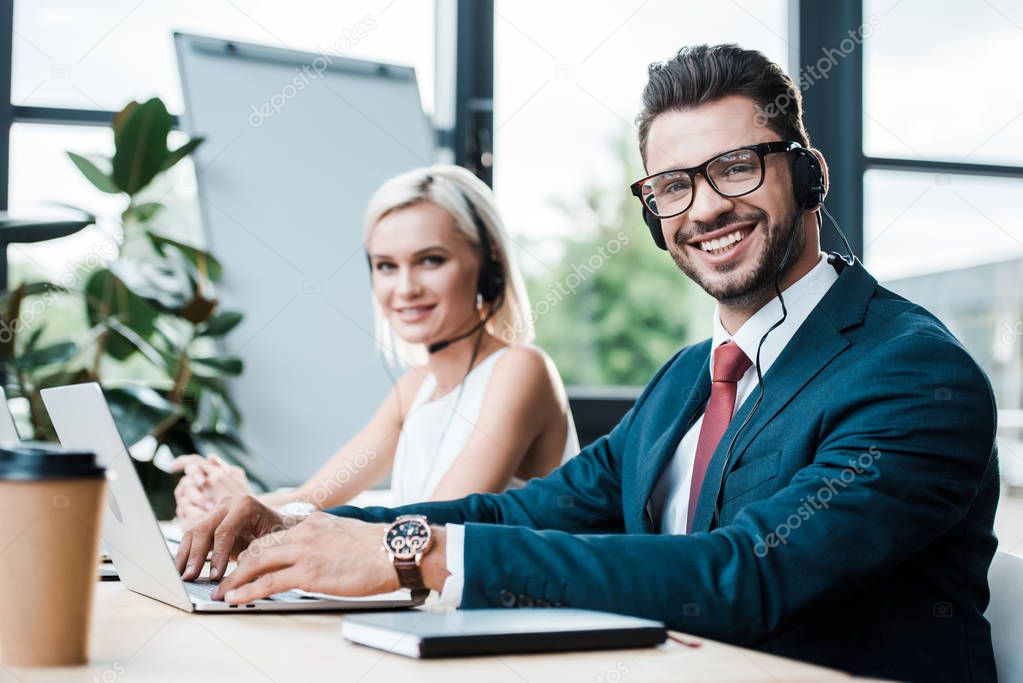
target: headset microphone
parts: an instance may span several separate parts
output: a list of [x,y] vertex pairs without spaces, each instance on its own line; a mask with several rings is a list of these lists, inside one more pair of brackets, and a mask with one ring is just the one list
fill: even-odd
[[453,343],[468,337],[478,331],[489,321],[497,307],[496,305],[492,310],[488,312],[486,316],[482,319],[468,331],[455,337],[430,344],[427,348],[429,354],[436,353],[446,348]]

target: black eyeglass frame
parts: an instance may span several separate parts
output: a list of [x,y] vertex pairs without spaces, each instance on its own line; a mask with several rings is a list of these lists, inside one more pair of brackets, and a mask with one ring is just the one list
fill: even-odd
[[[790,141],[776,141],[744,146],[717,154],[696,167],[665,170],[638,180],[630,186],[632,194],[638,198],[643,205],[645,210],[658,219],[671,218],[682,214],[690,208],[695,200],[696,174],[702,175],[713,190],[723,197],[730,198],[740,197],[754,192],[762,186],[766,177],[766,170],[764,157],[768,154],[792,152],[804,148],[801,143]],[[708,166],[722,157],[743,150],[750,150],[756,152],[760,165],[760,179],[754,188],[735,194],[729,194],[720,190],[706,172]],[[656,177],[671,173],[685,173],[689,175],[693,190],[690,195],[689,204],[683,209],[669,215],[661,215],[651,208],[644,199],[643,186]]]

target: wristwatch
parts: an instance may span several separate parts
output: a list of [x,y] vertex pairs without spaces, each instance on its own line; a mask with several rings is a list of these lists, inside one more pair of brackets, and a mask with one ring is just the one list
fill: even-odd
[[424,583],[420,565],[423,557],[430,550],[432,542],[431,530],[426,517],[422,515],[401,515],[384,531],[383,548],[389,555],[397,574],[402,587],[412,589],[415,593],[428,590]]

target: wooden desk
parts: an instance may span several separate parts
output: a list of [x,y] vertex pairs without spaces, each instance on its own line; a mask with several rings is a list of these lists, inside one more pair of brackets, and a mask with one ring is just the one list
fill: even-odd
[[701,681],[733,681],[775,683],[803,681],[810,683],[854,680],[841,672],[684,635],[685,640],[702,643],[697,649],[672,642],[650,649],[531,655],[514,655],[441,660],[415,660],[356,645],[340,638],[342,614],[189,614],[128,591],[120,582],[99,582],[96,589],[90,663],[82,668],[0,669],[0,682],[71,681],[110,683],[150,681],[207,681],[214,683],[234,681],[362,683],[431,682],[540,683],[544,681],[602,683],[639,683]]

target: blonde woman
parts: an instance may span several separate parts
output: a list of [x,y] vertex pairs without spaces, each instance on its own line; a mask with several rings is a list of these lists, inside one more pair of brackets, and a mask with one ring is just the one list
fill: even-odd
[[[475,492],[498,492],[547,474],[578,452],[578,443],[564,388],[551,358],[530,343],[534,335],[526,306],[525,289],[506,240],[490,189],[467,170],[456,166],[434,166],[404,173],[384,183],[370,199],[363,228],[371,276],[378,342],[389,357],[409,366],[366,426],[331,457],[310,480],[293,490],[279,490],[260,496],[265,503],[279,507],[294,504],[323,508],[342,505],[391,473],[391,505],[459,498]],[[192,455],[176,458],[174,468],[185,472],[175,492],[179,520],[186,529],[204,516],[221,498],[253,493],[243,471],[214,457]]]

